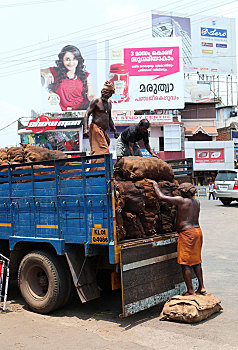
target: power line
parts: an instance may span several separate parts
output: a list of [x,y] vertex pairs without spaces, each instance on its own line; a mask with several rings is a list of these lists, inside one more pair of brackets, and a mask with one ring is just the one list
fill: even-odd
[[65,0],[40,0],[38,1],[24,2],[20,3],[16,3],[4,5],[0,5],[0,8],[4,8],[17,7],[21,6],[36,5],[44,3],[57,2],[61,2]]
[[[136,33],[142,32],[146,30],[151,28],[151,24],[149,27],[146,27],[142,29],[131,32],[124,34],[112,38],[106,39],[110,41],[125,37],[129,35],[138,34]],[[19,64],[21,65],[29,63],[36,61],[39,61],[39,56],[38,58],[29,60],[21,63]],[[53,56],[55,56],[55,53],[50,55],[40,58],[40,60],[52,57]],[[8,65],[10,66],[0,67],[1,70],[8,68],[14,67],[14,65]],[[217,6],[206,9],[208,10],[219,7],[220,6]],[[102,41],[96,42],[99,44],[104,42],[105,40],[104,38]],[[229,4],[237,1],[235,0],[233,0],[226,4]],[[87,45],[83,48],[88,47],[94,45],[92,44],[88,44],[90,45]],[[196,15],[202,12],[204,12],[204,10],[199,12],[197,13],[191,15]],[[224,6],[224,4],[221,4],[220,7]],[[199,58],[201,57],[197,57],[195,58]]]
[[[147,27],[146,27],[140,30],[138,30],[124,34],[121,35],[107,40],[116,40],[120,38],[124,38],[126,36],[133,35],[151,28],[151,26]],[[34,62],[37,61],[42,61],[53,56],[55,56],[55,52],[54,54],[49,55],[39,59],[40,58],[35,59],[31,59],[27,61],[20,63],[20,65],[21,65]],[[19,72],[19,73],[22,71],[16,70],[15,71],[8,73],[6,73],[1,75],[2,77],[14,74],[14,73]],[[15,65],[8,65],[10,66],[0,67],[0,69],[4,70],[3,69],[15,67]],[[225,56],[218,56],[221,57],[236,57],[235,55],[233,56],[227,56],[223,55]],[[232,3],[236,1],[231,1],[227,3],[226,4],[226,5]],[[90,44],[85,46],[86,47],[92,46],[94,44]],[[205,10],[210,10],[214,8],[214,7],[212,7],[210,8]],[[99,42],[97,43],[102,43],[106,40],[104,39],[104,40]],[[197,56],[192,58],[201,58]],[[220,6],[221,7],[224,6],[224,3]],[[192,15],[196,15],[198,13],[196,13]],[[219,6],[216,6],[215,8],[219,7]],[[203,12],[205,11],[201,11],[199,13]],[[117,45],[119,45],[118,42]],[[32,69],[34,69],[33,67]],[[124,44],[124,41],[123,42]],[[18,61],[19,63],[19,60]]]
[[[102,24],[97,26],[89,27],[82,30],[78,31],[72,33],[57,37],[56,38],[41,42],[39,44],[47,43],[51,41],[56,41],[57,39],[65,37],[84,32],[84,31],[88,32],[90,29],[94,29],[100,27],[113,23],[122,21],[120,18],[119,20],[107,22],[106,24]],[[152,11],[155,11],[159,8],[155,8],[155,9],[143,12],[135,16],[136,15],[125,17],[124,16],[123,20],[133,18],[140,16]],[[33,45],[29,45],[22,48],[17,49],[3,52],[0,55],[2,54],[3,55],[8,52],[14,52],[19,50],[23,50],[25,48],[32,47],[36,45],[34,43]],[[173,10],[174,11],[184,7],[184,5],[179,5],[181,6],[174,7]],[[209,8],[211,9],[219,7],[224,6],[224,1],[221,5],[216,5],[215,7]],[[193,3],[197,3],[197,1],[193,1],[188,4],[192,7]],[[108,29],[110,31],[117,28],[118,27],[112,27]],[[89,35],[99,34],[101,33],[97,31],[94,33]],[[165,7],[167,7],[167,5],[163,6],[160,6],[159,9],[161,9]],[[33,52],[38,50],[40,49],[36,49],[28,52],[27,53]],[[174,2],[169,5],[177,4],[177,1]],[[237,0],[233,0],[228,3],[229,4],[230,2],[234,2]],[[14,56],[12,56],[7,57],[10,58]],[[24,53],[19,53],[22,54],[26,54]],[[205,3],[208,1],[204,1]],[[205,9],[208,10],[210,9]]]
[[18,119],[12,122],[4,127],[0,129],[0,132],[5,129],[17,122],[18,122],[19,118]]
[[[82,30],[74,32],[57,37],[53,39],[43,41],[38,44],[40,44],[47,43],[51,41],[56,41],[56,40],[61,38],[70,36],[76,34],[81,33],[86,31],[87,32],[91,29],[93,29],[106,26],[109,24],[123,21],[120,19],[116,20],[110,21],[109,22],[95,26],[88,27]],[[151,12],[151,10],[147,11],[142,12],[135,16],[135,15],[124,17],[123,20],[137,17],[145,14]],[[35,44],[31,45],[29,45],[22,48],[20,48],[13,50],[9,50],[1,53],[0,55],[2,55],[8,52],[13,52],[27,48],[35,46]],[[177,1],[175,1],[170,5],[177,4]],[[161,8],[162,8],[167,6],[163,6],[159,8]],[[153,9],[155,10],[158,9],[158,8]],[[95,33],[98,34],[98,31]]]

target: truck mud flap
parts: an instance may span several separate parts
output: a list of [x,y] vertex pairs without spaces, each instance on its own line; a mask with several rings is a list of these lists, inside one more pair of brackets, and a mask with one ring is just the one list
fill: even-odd
[[[177,238],[173,238],[154,242],[147,243],[135,246],[123,246],[120,251],[121,257],[121,274],[122,296],[122,305],[123,311],[120,317],[126,317],[166,301],[174,295],[180,294],[186,291],[186,287],[184,282],[180,265],[177,262]],[[197,281],[195,278],[193,281],[194,287],[196,287]]]

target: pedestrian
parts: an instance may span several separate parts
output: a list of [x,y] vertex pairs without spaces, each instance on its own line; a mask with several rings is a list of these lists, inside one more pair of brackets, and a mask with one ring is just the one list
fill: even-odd
[[118,160],[125,156],[138,156],[142,157],[142,154],[141,149],[137,142],[143,139],[145,147],[150,154],[159,158],[159,156],[154,153],[151,149],[150,145],[149,144],[149,138],[148,129],[150,125],[149,121],[146,119],[142,119],[137,126],[130,126],[125,129],[120,135],[117,141],[116,151],[117,159]]
[[[110,139],[106,131],[110,126],[110,130],[114,132],[114,137],[118,138],[118,134],[115,126],[112,119],[111,110],[111,103],[109,99],[115,91],[114,86],[110,81],[106,81],[101,91],[101,97],[95,99],[91,101],[89,106],[84,117],[84,136],[89,137],[91,156],[105,154],[110,154],[109,147],[110,143]],[[90,162],[95,163],[99,163],[103,160],[99,159],[94,159]],[[92,114],[92,121],[89,127],[89,118]],[[94,168],[91,170],[99,170],[102,168]]]
[[195,187],[189,183],[182,183],[178,188],[181,194],[180,196],[171,197],[163,194],[160,190],[157,183],[151,179],[156,194],[160,200],[171,204],[177,206],[176,221],[176,229],[179,234],[177,251],[178,257],[178,262],[181,266],[184,280],[188,291],[183,295],[195,295],[192,283],[192,269],[193,269],[198,279],[199,285],[196,293],[202,294],[206,293],[204,286],[202,269],[201,264],[201,251],[203,239],[202,232],[199,223],[200,203],[197,199],[193,198],[196,191]]
[[214,184],[210,182],[208,187],[209,191],[208,199],[210,200],[210,199],[212,195],[213,200],[215,200],[214,191]]

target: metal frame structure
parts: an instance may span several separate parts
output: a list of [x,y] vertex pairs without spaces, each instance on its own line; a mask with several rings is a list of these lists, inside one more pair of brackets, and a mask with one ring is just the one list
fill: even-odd
[[[2,310],[5,311],[6,309],[6,305],[8,289],[9,279],[9,270],[10,260],[4,256],[5,255],[0,254],[0,301],[1,303],[3,297],[3,305]],[[1,292],[5,291],[4,292],[4,293]]]

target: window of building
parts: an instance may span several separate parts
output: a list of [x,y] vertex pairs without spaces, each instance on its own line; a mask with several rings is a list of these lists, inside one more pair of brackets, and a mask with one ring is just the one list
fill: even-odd
[[176,125],[164,125],[164,151],[181,151],[181,129],[179,124],[174,124]]

